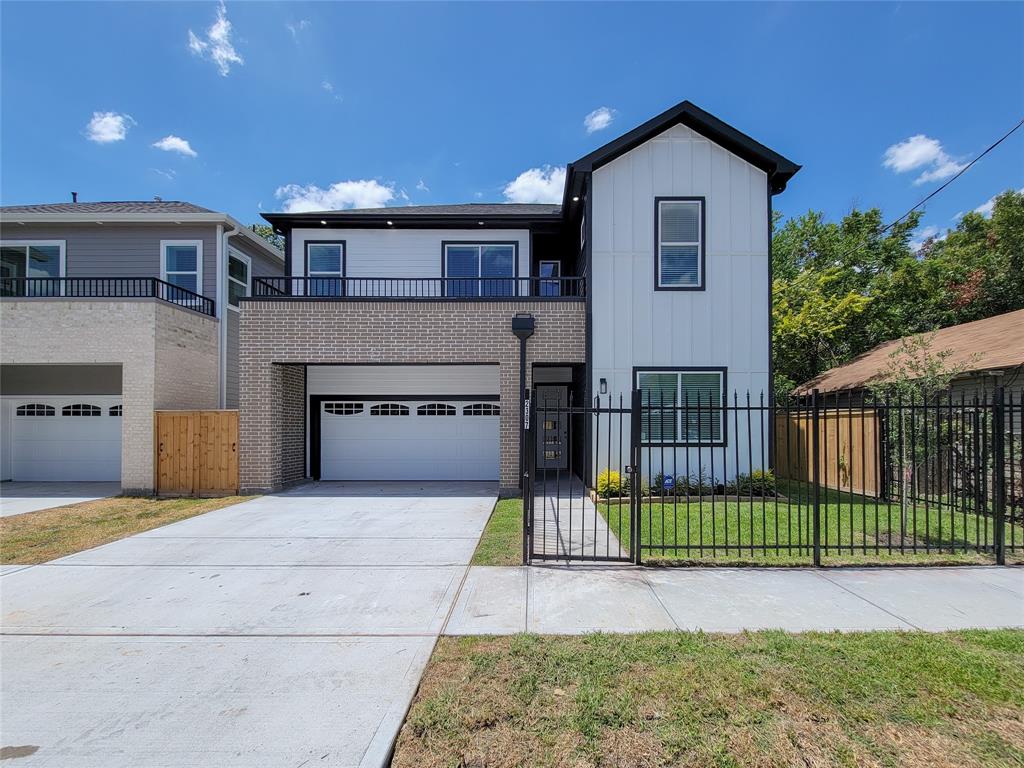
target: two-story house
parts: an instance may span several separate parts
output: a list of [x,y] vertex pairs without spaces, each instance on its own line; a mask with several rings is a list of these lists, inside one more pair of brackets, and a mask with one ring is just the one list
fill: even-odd
[[[686,101],[569,165],[561,205],[480,204],[264,214],[286,241],[285,277],[256,275],[252,297],[241,301],[241,485],[249,490],[276,488],[308,478],[350,480],[498,480],[503,493],[515,493],[520,481],[520,429],[525,388],[546,403],[578,403],[639,389],[647,398],[722,397],[728,389],[770,392],[770,236],[772,196],[782,191],[799,166]],[[589,432],[549,418],[538,430],[538,466],[558,470],[593,454]],[[695,429],[704,443],[728,441],[729,425],[706,417],[691,424],[659,425],[660,444],[685,451]],[[532,317],[533,332],[525,342],[525,375],[521,376],[520,339],[512,329]]]
[[0,480],[49,481],[118,480],[126,491],[146,492],[154,490],[154,409],[237,408],[239,300],[250,293],[253,274],[283,274],[283,253],[228,215],[184,202],[155,200],[126,202],[81,202],[0,207]]

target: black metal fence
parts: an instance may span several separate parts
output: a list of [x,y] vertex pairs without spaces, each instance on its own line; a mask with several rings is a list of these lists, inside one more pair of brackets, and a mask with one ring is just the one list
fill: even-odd
[[215,301],[192,291],[160,279],[149,277],[44,277],[2,277],[0,281],[0,297],[33,298],[154,298],[213,317],[215,313]]
[[585,297],[585,277],[454,278],[342,277],[328,276],[300,277],[273,276],[269,277],[255,277],[253,281],[253,296],[263,299],[288,299],[302,297],[325,299],[402,299],[406,300],[527,298],[536,299],[577,299]]
[[[1001,564],[1010,555],[1024,554],[1024,455],[1022,451],[1023,398],[1000,388],[986,393],[891,397],[817,395],[774,406],[761,395],[674,401],[634,391],[629,402],[605,397],[585,407],[537,408],[527,446],[527,536],[532,537],[529,554],[535,559],[597,559],[793,563],[993,559]],[[545,439],[537,431],[567,418],[575,434],[587,434],[589,457],[559,471],[545,469],[542,454]]]

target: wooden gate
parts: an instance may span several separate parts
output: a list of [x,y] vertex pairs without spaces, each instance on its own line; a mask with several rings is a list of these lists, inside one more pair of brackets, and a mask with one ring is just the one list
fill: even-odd
[[209,496],[237,494],[239,489],[238,436],[238,410],[211,410],[207,411],[155,411],[155,486],[158,494],[173,495]]

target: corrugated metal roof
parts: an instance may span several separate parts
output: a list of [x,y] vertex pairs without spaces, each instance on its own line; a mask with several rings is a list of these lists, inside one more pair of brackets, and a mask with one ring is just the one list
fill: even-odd
[[[965,371],[1002,370],[1024,365],[1024,309],[984,319],[937,330],[931,345],[933,353],[949,350],[952,354],[945,360],[947,367],[964,367]],[[861,388],[884,373],[888,369],[891,355],[899,346],[901,338],[882,344],[845,364],[829,370],[797,388],[796,394],[807,394],[816,389],[829,392]]]

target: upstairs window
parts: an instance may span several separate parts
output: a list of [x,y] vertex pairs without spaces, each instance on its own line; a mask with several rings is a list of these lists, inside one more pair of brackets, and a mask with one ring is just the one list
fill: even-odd
[[2,241],[0,245],[0,296],[61,296],[59,281],[45,279],[62,277],[64,270],[64,241]]
[[444,248],[444,294],[450,296],[516,296],[516,243],[473,244],[469,243],[445,243]]
[[249,257],[236,251],[230,250],[228,264],[228,305],[233,309],[237,310],[239,306],[239,299],[250,295],[250,284],[251,261]]
[[655,286],[656,290],[703,290],[705,286],[704,277],[704,198],[656,198],[656,245]]
[[725,445],[725,413],[722,407],[725,394],[725,369],[687,370],[637,371],[636,384],[641,393],[642,410],[641,427],[641,441],[648,444],[695,446]]
[[196,294],[202,294],[202,241],[173,241],[161,241],[161,279],[173,285]]
[[343,283],[345,259],[345,241],[306,241],[306,267],[308,280],[307,295],[316,296],[344,296],[344,287]]

